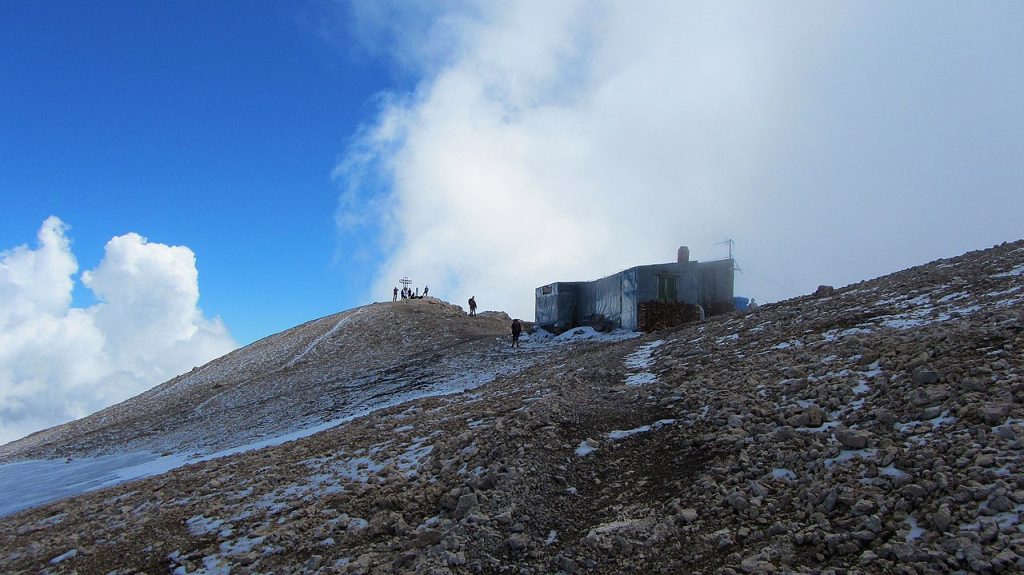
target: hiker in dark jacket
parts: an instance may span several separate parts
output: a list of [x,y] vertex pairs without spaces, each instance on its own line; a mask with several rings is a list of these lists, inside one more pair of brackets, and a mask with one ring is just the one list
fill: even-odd
[[511,326],[512,336],[512,348],[519,347],[519,339],[522,331],[522,327],[519,319],[514,319]]
[[475,301],[475,295],[468,299],[469,310],[469,316],[476,316],[476,311],[477,305]]

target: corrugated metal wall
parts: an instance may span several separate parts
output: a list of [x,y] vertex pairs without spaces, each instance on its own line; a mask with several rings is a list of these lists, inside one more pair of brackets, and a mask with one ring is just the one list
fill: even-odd
[[560,282],[536,288],[536,324],[544,326],[557,326],[563,328],[579,325],[593,316],[601,316],[616,326],[629,330],[637,330],[637,314],[639,303],[658,300],[658,275],[670,275],[675,277],[677,302],[699,304],[710,314],[732,310],[734,263],[731,259],[708,262],[683,262],[634,267],[592,282]]
[[619,274],[622,294],[621,313],[619,320],[620,328],[632,331],[637,330],[637,321],[639,285],[638,280],[638,268],[631,268]]
[[655,264],[636,268],[638,277],[637,304],[658,299],[658,276],[663,275],[676,276],[676,301],[690,303],[699,303],[700,286],[698,280],[699,264],[695,262],[685,262],[683,263]]
[[579,288],[579,297],[577,303],[578,321],[582,322],[591,316],[600,316],[616,325],[620,325],[620,317],[622,309],[622,289],[620,273],[591,282],[583,283]]
[[582,282],[560,282],[536,288],[535,293],[535,320],[538,325],[569,327],[577,323],[576,311],[578,303],[578,289]]
[[700,303],[705,309],[708,314],[723,313],[734,309],[734,283],[735,265],[732,259],[701,263],[700,284],[701,299]]

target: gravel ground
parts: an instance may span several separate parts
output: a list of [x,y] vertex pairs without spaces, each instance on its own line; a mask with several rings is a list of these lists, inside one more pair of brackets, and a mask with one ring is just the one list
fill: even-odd
[[[179,468],[164,474],[5,516],[0,541],[0,572],[29,573],[938,573],[1019,572],[1024,566],[1024,477],[1021,452],[1024,423],[1024,242],[1014,242],[853,285],[628,340],[506,350],[506,317],[471,319],[444,303],[378,304],[339,328],[343,314],[312,323],[280,352],[263,340],[257,391],[222,362],[207,384],[268,394],[275,406],[288,405],[289,390],[304,385],[301,397],[316,397],[340,388],[342,367],[380,375],[383,364],[402,387],[488,365],[489,381],[466,392],[408,400],[297,441]],[[148,398],[146,413],[175,424],[172,444],[199,445],[188,423],[211,434],[217,419],[195,417],[187,401],[176,399],[173,418],[161,413],[159,400]],[[95,453],[95,444],[66,429],[7,450],[7,454]],[[343,347],[345,332],[369,342],[385,331],[406,342],[386,357]],[[112,421],[107,437],[130,438],[135,424]],[[421,319],[383,320],[385,313],[420,314]],[[223,413],[247,418],[244,402]],[[311,421],[337,413],[328,406]]]

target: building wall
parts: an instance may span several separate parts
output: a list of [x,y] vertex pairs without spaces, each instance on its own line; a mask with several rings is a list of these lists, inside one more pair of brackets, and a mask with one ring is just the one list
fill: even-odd
[[658,286],[659,276],[666,275],[676,276],[676,301],[696,304],[700,303],[698,275],[699,264],[695,262],[659,264],[639,267],[639,283],[637,295],[637,304],[658,299]]
[[709,314],[732,310],[734,266],[732,259],[708,262],[685,262],[639,266],[590,282],[556,282],[536,289],[535,320],[538,325],[568,328],[582,323],[592,316],[602,316],[610,323],[624,329],[633,330],[637,329],[637,311],[640,303],[658,299],[659,276],[670,275],[676,277],[676,301],[701,305]]
[[599,315],[619,326],[622,309],[622,301],[623,295],[621,273],[581,284],[578,289],[577,312],[577,322],[581,323],[590,316]]
[[558,282],[535,288],[535,321],[540,325],[568,327],[576,324],[578,320],[576,316],[578,289],[582,282]]
[[734,286],[735,264],[732,259],[700,263],[700,305],[710,314],[724,313],[735,309],[734,296]]
[[619,274],[623,293],[622,302],[621,315],[619,319],[619,327],[634,332],[637,328],[637,320],[639,285],[639,268],[631,268],[624,271]]

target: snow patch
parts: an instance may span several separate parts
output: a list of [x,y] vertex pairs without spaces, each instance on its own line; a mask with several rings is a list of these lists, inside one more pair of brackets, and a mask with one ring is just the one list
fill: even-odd
[[970,297],[970,294],[963,292],[957,292],[955,293],[949,294],[937,300],[937,303],[945,303],[949,302]]
[[[1024,532],[1024,523],[1021,519],[1021,515],[1024,514],[1024,504],[1017,504],[1012,510],[995,514],[960,526],[960,529],[966,531],[981,531],[984,526],[994,524],[998,526],[1001,531],[1006,532],[1016,527],[1019,532]],[[980,506],[980,510],[990,513],[994,511],[989,508],[987,500]]]
[[78,549],[72,549],[56,557],[53,558],[48,562],[52,565],[56,565],[68,559],[76,557],[78,553]]
[[641,372],[639,373],[630,374],[624,381],[626,385],[635,387],[640,386],[648,385],[656,382],[658,377],[654,374],[649,372]]
[[833,342],[850,336],[857,335],[871,334],[872,330],[862,327],[854,327],[841,330],[837,329],[829,330],[821,334],[823,339],[828,342]]
[[771,473],[771,477],[776,480],[796,480],[797,476],[795,472],[787,468],[774,468]]
[[261,536],[252,538],[246,536],[233,541],[225,542],[220,544],[219,548],[222,554],[230,556],[247,553],[253,550],[264,541],[265,537]]
[[364,312],[364,308],[357,308],[354,312],[343,317],[328,331],[311,341],[304,349],[280,369],[282,370],[291,368],[305,357],[321,343],[332,336],[337,332],[353,318]]
[[1020,276],[1024,275],[1024,265],[1021,265],[1007,272],[997,274],[993,274],[991,277],[995,278],[1014,277]]
[[592,340],[608,342],[622,341],[643,336],[640,332],[632,332],[624,330],[616,330],[609,332],[599,332],[593,328],[588,326],[584,326],[571,329],[556,336],[553,339],[558,342],[566,342]]
[[222,519],[210,518],[201,515],[190,517],[186,523],[191,534],[198,536],[204,535],[219,531],[224,522]]
[[916,518],[912,516],[908,516],[905,521],[907,524],[909,529],[905,539],[909,543],[921,538],[925,533],[925,529],[919,527]]
[[608,439],[614,441],[621,440],[636,434],[649,432],[675,423],[676,419],[663,419],[649,425],[645,425],[640,427],[625,431],[617,430],[612,431],[607,434]]
[[1021,291],[1022,287],[1020,286],[1014,286],[1014,287],[1004,290],[995,291],[984,294],[986,297],[997,298],[1006,295],[1012,294]]
[[653,366],[652,351],[664,344],[664,340],[657,340],[641,346],[634,352],[626,356],[624,362],[627,368],[634,369],[645,369]]
[[836,457],[825,459],[824,463],[826,467],[830,467],[838,463],[844,463],[852,460],[856,458],[865,459],[870,459],[875,457],[877,450],[873,448],[864,448],[866,449],[848,450],[842,450]]
[[890,466],[884,467],[878,469],[879,475],[884,476],[899,478],[907,477],[909,475],[907,473],[891,465]]
[[652,355],[654,349],[664,344],[664,340],[657,340],[640,346],[636,351],[626,356],[624,360],[625,365],[628,369],[636,371],[627,376],[625,380],[625,384],[631,386],[638,386],[650,384],[657,381],[657,375],[645,370],[653,366],[654,362]]

